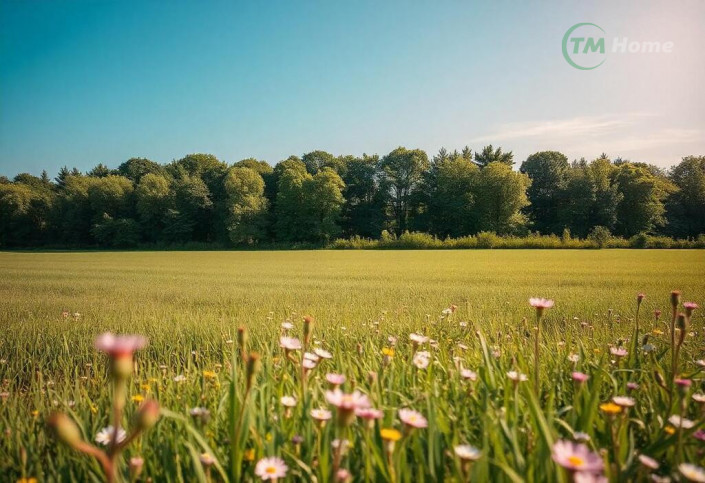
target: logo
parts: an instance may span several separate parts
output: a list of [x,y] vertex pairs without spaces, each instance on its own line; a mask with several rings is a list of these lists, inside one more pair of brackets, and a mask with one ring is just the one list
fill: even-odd
[[605,31],[597,24],[584,22],[576,24],[569,28],[562,39],[562,55],[569,65],[580,70],[593,70],[602,65],[605,61],[609,52],[613,54],[670,54],[673,50],[674,42],[670,41],[665,42],[657,41],[631,41],[626,37],[614,37],[608,47]]
[[578,23],[570,28],[563,37],[562,46],[563,55],[566,61],[573,67],[582,70],[591,70],[596,68],[603,64],[606,58],[604,30],[596,24],[590,23]]

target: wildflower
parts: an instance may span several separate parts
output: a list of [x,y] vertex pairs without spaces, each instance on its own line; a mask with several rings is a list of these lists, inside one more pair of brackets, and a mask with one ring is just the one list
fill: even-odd
[[588,380],[589,379],[589,375],[579,372],[575,371],[577,372],[572,372],[572,377],[574,381],[578,383],[582,383]]
[[[107,426],[97,433],[95,438],[95,442],[105,446],[109,445],[112,442],[113,436],[115,432],[113,426]],[[116,440],[118,444],[123,442],[126,439],[127,435],[124,429],[120,428],[117,433],[117,437]]]
[[639,293],[637,296],[637,302],[640,304],[643,300],[645,298],[645,294],[643,293]]
[[430,353],[427,351],[421,351],[414,354],[413,360],[413,364],[419,369],[426,369],[430,362]]
[[658,310],[654,310],[654,315],[656,322],[659,319],[662,313],[662,311],[657,309]]
[[215,462],[215,460],[213,456],[208,453],[202,453],[199,458],[200,461],[203,466],[208,467],[212,466]]
[[335,388],[343,384],[345,384],[344,383],[346,379],[345,375],[341,374],[332,373],[328,373],[327,375],[326,373],[326,381],[330,384]]
[[391,336],[390,334],[387,339],[389,344],[392,346],[396,345],[397,341],[397,337]]
[[653,335],[658,335],[656,336],[662,335],[664,334],[663,330],[659,329],[655,328],[657,329],[653,329],[652,332]]
[[357,391],[350,394],[343,393],[340,389],[335,389],[332,391],[326,391],[325,396],[328,402],[337,408],[338,412],[338,423],[342,426],[348,426],[354,420],[355,414],[355,410],[359,408],[369,408],[371,405],[367,396]]
[[454,447],[454,451],[457,457],[461,459],[461,460],[474,461],[478,460],[481,456],[481,451],[478,449],[470,445],[459,445]]
[[620,413],[622,409],[622,407],[610,401],[602,404],[600,404],[599,409],[604,413],[608,415],[615,415]]
[[131,397],[131,401],[135,403],[140,403],[144,401],[144,397],[140,394],[136,394]]
[[414,333],[410,333],[409,337],[413,344],[419,345],[428,342],[429,338],[420,334]]
[[578,472],[573,475],[573,483],[608,483],[609,480],[604,475],[587,472]]
[[327,421],[331,419],[332,415],[331,411],[329,411],[325,409],[312,409],[310,413],[312,418],[315,420],[323,422]]
[[705,430],[699,429],[693,433],[693,437],[701,441],[705,441]]
[[476,381],[477,379],[477,373],[471,370],[467,369],[461,369],[460,374],[462,378],[468,380],[472,381]]
[[296,338],[288,337],[280,337],[280,347],[288,351],[300,350],[302,347],[300,340]]
[[[59,439],[70,447],[76,447],[82,440],[81,432],[76,423],[65,414],[61,413],[52,413],[48,420],[48,425]],[[10,436],[7,432],[5,436]]]
[[656,470],[659,468],[660,464],[654,459],[646,455],[641,454],[637,457],[642,465],[652,470]]
[[264,458],[258,461],[255,467],[255,474],[263,480],[276,480],[285,477],[289,468],[282,459],[278,457],[267,457],[269,458]]
[[328,351],[320,348],[316,348],[315,347],[314,352],[319,358],[324,359],[332,359],[332,354]]
[[255,455],[255,450],[252,448],[248,448],[250,449],[245,450],[244,455],[243,454],[245,460],[248,461],[254,461]]
[[382,350],[382,354],[386,357],[390,358],[394,357],[395,352],[393,348],[389,347],[391,348],[384,347]]
[[136,429],[141,430],[145,430],[150,428],[155,425],[159,418],[160,414],[160,407],[158,402],[152,399],[148,399],[141,404],[136,412],[133,416],[133,423]]
[[554,307],[554,301],[549,299],[541,298],[529,298],[529,302],[532,307],[536,308],[538,314],[541,315],[545,309]]
[[611,347],[610,349],[610,353],[614,356],[618,358],[625,357],[628,353],[628,352],[625,348],[621,347]]
[[586,442],[590,441],[590,437],[587,433],[583,432],[575,431],[577,432],[574,432],[573,436],[576,441],[582,442]]
[[688,388],[692,385],[692,381],[688,379],[679,378],[674,380],[675,384],[682,388]]
[[552,453],[552,457],[555,462],[561,466],[569,470],[579,472],[598,473],[602,471],[604,464],[600,456],[590,451],[588,447],[579,443],[577,444],[569,441],[561,440],[553,444]]
[[687,479],[694,482],[705,482],[705,469],[693,464],[687,463],[681,463],[678,468],[681,474]]
[[175,376],[173,380],[177,383],[181,383],[187,380],[186,376],[180,374],[176,376]]
[[106,353],[112,358],[131,357],[134,352],[145,347],[147,343],[147,339],[139,335],[120,335],[116,336],[111,333],[104,333],[96,338],[95,343],[95,348]]
[[688,429],[692,428],[695,424],[694,422],[688,419],[682,417],[678,415],[671,415],[668,420],[672,425],[678,428],[679,427],[684,429]]
[[705,394],[700,393],[696,393],[692,395],[692,399],[696,402],[701,404],[705,404]]
[[507,372],[507,377],[515,383],[522,382],[524,382],[528,380],[528,378],[525,374],[521,373],[519,373],[516,371],[511,371]]
[[305,352],[302,359],[311,361],[317,363],[320,359],[321,358],[317,355],[313,353],[309,352]]
[[94,345],[96,349],[106,353],[112,360],[111,372],[117,379],[126,379],[132,372],[132,360],[134,352],[145,347],[147,343],[147,339],[142,336],[136,335],[124,335],[116,336],[110,333],[104,333],[96,338]]
[[627,408],[632,407],[636,404],[636,402],[633,398],[625,396],[616,396],[612,398],[612,402],[623,408]]
[[693,302],[686,302],[682,304],[685,309],[686,315],[687,317],[691,317],[694,310],[699,308],[698,304],[697,304]]
[[293,323],[289,322],[290,321],[286,321],[281,324],[281,328],[285,330],[292,330],[294,327]]
[[210,412],[207,408],[203,407],[193,407],[189,412],[190,416],[196,421],[203,425],[207,424],[210,419]]
[[307,370],[311,370],[315,368],[317,364],[316,362],[310,359],[304,359],[302,363],[303,368]]
[[352,476],[350,472],[346,469],[345,468],[341,468],[339,469],[338,469],[335,475],[335,479],[336,483],[346,483],[352,480]]
[[570,353],[567,358],[570,362],[575,363],[577,363],[579,360],[579,356],[578,354]]
[[634,382],[628,382],[626,386],[628,390],[638,390],[640,385]]
[[360,417],[360,418],[368,420],[381,419],[383,416],[383,411],[373,408],[357,408],[355,411],[356,416]]
[[297,403],[297,399],[295,397],[291,396],[282,396],[280,400],[281,404],[286,407],[290,408],[295,407]]
[[383,440],[396,442],[397,441],[401,439],[401,433],[397,430],[395,429],[385,428],[380,430],[380,434]]
[[203,377],[207,380],[213,380],[217,378],[217,373],[213,371],[208,370],[204,370],[203,373]]
[[399,416],[401,421],[405,424],[410,427],[417,428],[426,428],[428,424],[427,420],[418,412],[407,408],[403,408],[399,410]]

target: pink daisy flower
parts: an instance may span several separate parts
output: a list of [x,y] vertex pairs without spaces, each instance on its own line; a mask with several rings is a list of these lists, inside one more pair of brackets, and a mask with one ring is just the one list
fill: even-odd
[[278,457],[267,457],[258,461],[255,468],[255,474],[263,480],[274,480],[285,477],[289,468],[282,459]]
[[405,424],[411,427],[418,428],[426,428],[428,425],[426,418],[418,412],[411,409],[405,408],[399,409],[399,416],[401,421]]
[[132,356],[134,352],[143,348],[147,345],[147,339],[139,335],[115,335],[111,333],[104,333],[97,337],[94,344],[96,349],[106,353],[113,358],[127,357]]
[[561,466],[571,471],[593,473],[598,473],[603,471],[604,465],[602,458],[598,455],[592,452],[586,445],[564,440],[560,440],[553,445],[552,452],[552,459]]

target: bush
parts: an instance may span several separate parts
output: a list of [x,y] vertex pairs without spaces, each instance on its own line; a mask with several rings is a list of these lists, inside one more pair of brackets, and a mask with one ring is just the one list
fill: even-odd
[[598,225],[594,227],[588,235],[587,239],[594,242],[599,248],[603,248],[607,246],[610,241],[612,237],[610,230],[606,227]]

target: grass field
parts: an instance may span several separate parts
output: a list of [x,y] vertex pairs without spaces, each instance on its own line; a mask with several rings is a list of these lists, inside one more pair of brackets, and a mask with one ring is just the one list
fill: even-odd
[[[329,481],[344,467],[355,481],[489,480],[496,481],[568,481],[576,475],[556,456],[555,441],[578,439],[603,459],[603,472],[612,482],[646,479],[649,473],[687,477],[687,463],[703,464],[705,447],[699,438],[705,410],[690,398],[705,389],[705,378],[696,361],[705,356],[702,310],[695,310],[688,324],[674,375],[670,349],[671,290],[682,290],[684,301],[705,303],[705,252],[696,250],[601,250],[597,251],[481,250],[473,251],[141,252],[61,253],[0,253],[0,376],[2,380],[0,472],[10,480],[36,476],[40,481],[101,479],[101,467],[93,459],[58,443],[45,426],[52,410],[67,411],[89,441],[111,421],[111,386],[106,357],[93,348],[93,339],[103,331],[144,334],[150,345],[137,353],[122,424],[127,424],[143,399],[155,398],[163,408],[160,422],[129,445],[119,471],[121,477],[137,471],[125,462],[138,455],[144,459],[140,480],[173,481],[258,479],[255,463],[263,457],[280,455],[288,467],[287,479]],[[344,392],[360,389],[383,414],[371,429],[360,420],[347,427],[331,422],[321,428],[310,415],[311,408],[336,408],[325,396],[326,373],[345,374]],[[281,322],[291,320],[290,335],[303,340],[303,315],[314,316],[312,347],[329,350],[333,356],[308,372],[301,370],[301,351],[280,349]],[[237,327],[247,328],[250,350],[260,353],[262,367],[249,394],[244,391],[247,364],[238,355]],[[540,323],[540,390],[534,391],[535,310],[528,304],[529,297],[546,297],[556,301]],[[414,429],[399,419],[398,408],[414,408],[428,420],[428,427]],[[615,396],[630,396],[636,404],[611,415],[598,407]],[[406,429],[392,451],[379,429]],[[640,310],[640,336],[634,345],[636,294],[646,294]],[[480,449],[478,460],[453,450],[464,443]],[[675,427],[667,421],[674,413],[688,419],[693,427]],[[660,467],[653,471],[638,460],[639,453],[655,458]],[[345,452],[330,447],[335,437],[351,441]],[[207,408],[209,421],[189,416],[194,407]],[[688,390],[679,390],[672,382],[677,376],[692,381]],[[416,347],[408,337],[413,332],[432,338]],[[527,374],[527,382],[513,383],[509,371]],[[590,375],[585,383],[573,382],[573,370]],[[614,357],[609,348],[626,347],[628,356]],[[288,410],[279,398],[294,396],[296,405]],[[644,351],[643,333],[651,336]],[[477,373],[475,381],[462,368]],[[441,313],[454,304],[453,314]]]

